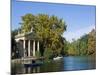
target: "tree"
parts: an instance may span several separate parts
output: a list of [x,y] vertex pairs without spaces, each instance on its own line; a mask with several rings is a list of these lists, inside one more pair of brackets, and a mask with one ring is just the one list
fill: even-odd
[[17,58],[19,58],[20,57],[18,48],[17,47],[17,43],[15,39],[15,37],[18,33],[20,30],[20,28],[16,29],[11,31],[11,57],[12,59]]
[[64,47],[68,49],[65,50],[67,50],[67,54],[70,55],[77,55],[81,56],[86,55],[95,55],[96,53],[96,32],[94,28],[91,32],[82,36],[77,40],[72,40],[74,41],[69,44],[71,45],[67,45]]
[[36,27],[33,25],[35,25],[34,21],[35,23],[35,16],[31,14],[27,14],[23,16],[21,16],[22,22],[20,23],[21,25],[21,33],[25,33],[30,31],[32,27]]
[[86,34],[82,36],[79,40],[80,41],[79,44],[79,48],[80,54],[78,55],[87,55],[88,47],[88,34]]
[[91,55],[95,55],[96,53],[96,32],[94,28],[89,34],[88,45],[88,54]]
[[78,49],[78,40],[72,40],[74,41],[70,43],[68,51],[68,55],[73,55],[74,56],[79,54]]
[[59,17],[52,15],[54,16],[50,16],[46,14],[39,14],[37,15],[27,14],[23,16],[22,15],[22,19],[21,26],[22,24],[21,29],[21,31],[25,33],[30,31],[32,27],[33,29],[33,30],[37,37],[38,38],[40,39],[40,43],[43,45],[40,47],[44,47],[40,49],[44,49],[40,51],[42,52],[43,50],[42,56],[43,54],[45,49],[46,50],[48,48],[52,48],[50,49],[54,51],[52,52],[56,52],[60,53],[59,52],[63,46],[64,45],[62,41],[62,37],[63,39],[62,35],[65,30],[66,30],[66,26],[64,21],[62,20],[64,19],[57,18]]

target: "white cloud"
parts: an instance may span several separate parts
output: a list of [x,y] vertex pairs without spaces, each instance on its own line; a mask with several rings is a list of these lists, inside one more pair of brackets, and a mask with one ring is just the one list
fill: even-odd
[[95,28],[95,25],[91,25],[91,26],[80,29],[72,32],[66,32],[68,31],[64,32],[63,36],[65,37],[67,41],[72,42],[72,38],[73,39],[77,40],[79,38],[83,35],[88,33],[93,29]]

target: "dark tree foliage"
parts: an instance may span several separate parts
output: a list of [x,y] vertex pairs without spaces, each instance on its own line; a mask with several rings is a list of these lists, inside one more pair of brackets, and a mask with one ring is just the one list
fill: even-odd
[[12,31],[11,34],[11,58],[13,59],[21,57],[19,55],[19,51],[17,47],[17,44],[15,40],[15,35],[17,35],[19,30],[21,29],[16,29]]

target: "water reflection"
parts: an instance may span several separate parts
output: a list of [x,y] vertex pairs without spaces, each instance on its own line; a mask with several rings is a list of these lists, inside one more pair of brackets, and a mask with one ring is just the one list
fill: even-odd
[[31,73],[35,73],[50,72],[65,71],[80,70],[95,69],[96,67],[95,58],[87,57],[79,57],[75,56],[77,57],[73,56],[75,57],[65,57],[60,60],[47,62],[40,66],[34,67],[29,67],[21,66],[17,67],[19,66],[15,67],[11,67],[14,69],[12,69],[12,73],[27,73],[27,74]]
[[73,57],[75,58],[71,57],[65,57],[64,60],[64,71],[68,70],[66,71],[73,70],[80,70],[91,69],[95,69],[96,68],[95,63],[95,59],[91,59],[90,57]]
[[26,70],[23,72],[28,74],[31,73],[39,73],[40,71],[40,67],[34,67],[36,68],[32,67],[27,67],[23,68]]

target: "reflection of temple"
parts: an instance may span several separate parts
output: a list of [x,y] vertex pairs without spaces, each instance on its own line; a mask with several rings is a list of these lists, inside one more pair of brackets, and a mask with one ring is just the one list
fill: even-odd
[[35,36],[37,35],[33,34],[32,30],[31,32],[19,34],[15,36],[15,39],[17,43],[17,48],[18,46],[19,52],[21,57],[28,57],[35,56],[36,55],[36,51],[39,51],[39,39]]
[[25,67],[21,70],[23,70],[23,73],[40,73],[41,69],[39,65],[38,67],[33,68],[35,67]]

